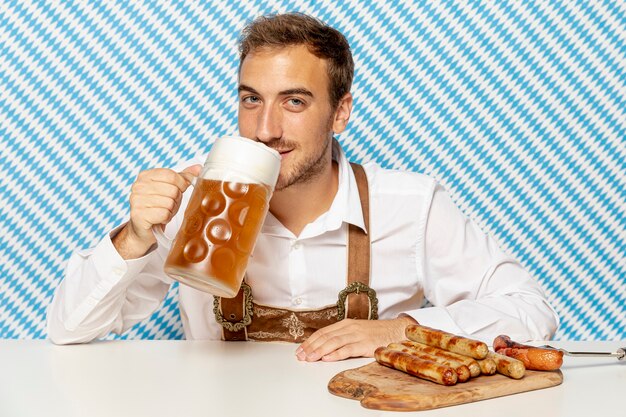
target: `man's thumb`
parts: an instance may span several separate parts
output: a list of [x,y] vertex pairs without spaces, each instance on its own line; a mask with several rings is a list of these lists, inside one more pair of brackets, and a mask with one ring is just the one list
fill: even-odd
[[196,164],[186,168],[180,173],[187,181],[191,183],[194,178],[200,175],[202,169],[202,165]]
[[198,176],[200,173],[202,169],[202,165],[198,164],[194,164],[196,165],[192,165],[184,169],[183,172],[190,173],[195,176]]

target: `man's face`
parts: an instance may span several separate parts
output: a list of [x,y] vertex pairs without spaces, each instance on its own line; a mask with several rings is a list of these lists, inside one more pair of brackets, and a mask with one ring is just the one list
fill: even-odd
[[333,131],[341,132],[346,124],[336,123],[336,114],[331,107],[328,91],[328,79],[326,62],[310,53],[305,45],[276,49],[266,49],[255,51],[246,56],[240,68],[239,81],[239,108],[238,119],[240,135],[262,142],[281,153],[281,167],[276,190],[282,190],[292,185],[305,183],[313,179],[331,164],[331,143]]

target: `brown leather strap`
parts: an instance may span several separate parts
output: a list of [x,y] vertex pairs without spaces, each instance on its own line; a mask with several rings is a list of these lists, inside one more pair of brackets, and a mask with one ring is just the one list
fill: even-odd
[[[236,323],[240,321],[244,318],[245,308],[244,295],[243,286],[234,298],[228,298],[220,297],[220,306],[224,319],[232,323]],[[223,335],[223,339],[229,341],[246,341],[247,339],[246,329],[244,328],[238,331],[230,331],[224,327],[222,327]]]
[[[365,227],[366,231],[356,226],[349,223],[348,240],[348,265],[347,284],[348,286],[354,282],[359,282],[369,287],[370,275],[370,240],[368,232],[369,230],[369,194],[367,177],[362,166],[358,164],[351,163],[352,168],[354,173],[359,193]],[[347,298],[346,307],[346,317],[354,319],[371,319],[370,299],[365,292],[358,293],[350,293]]]

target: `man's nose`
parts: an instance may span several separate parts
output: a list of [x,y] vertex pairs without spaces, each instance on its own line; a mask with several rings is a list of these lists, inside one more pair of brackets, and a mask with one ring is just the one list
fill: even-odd
[[269,104],[264,106],[257,116],[256,136],[257,140],[266,143],[282,138],[282,127],[281,112],[273,105]]

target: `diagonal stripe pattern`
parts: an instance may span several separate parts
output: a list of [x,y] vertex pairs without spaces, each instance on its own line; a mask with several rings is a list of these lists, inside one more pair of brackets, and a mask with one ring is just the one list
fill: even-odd
[[[557,338],[599,340],[626,338],[626,262],[626,113],[626,5],[621,1],[485,2],[374,1],[356,0],[340,6],[330,1],[252,1],[230,6],[223,2],[144,1],[140,2],[0,2],[0,338],[45,338],[45,312],[69,256],[76,249],[91,246],[126,217],[129,187],[138,172],[149,167],[170,166],[199,152],[206,152],[213,138],[236,130],[237,35],[245,23],[259,14],[298,10],[318,17],[343,31],[351,42],[356,62],[355,109],[349,130],[339,138],[354,161],[373,160],[384,166],[428,173],[445,185],[463,211],[490,233],[543,284],[562,321]],[[134,327],[120,338],[183,338],[174,284],[161,308],[148,320]]]

